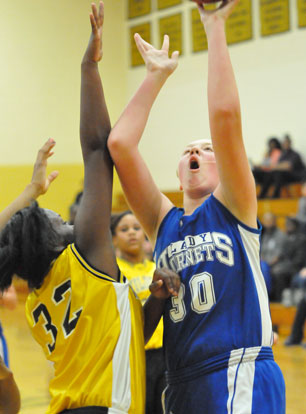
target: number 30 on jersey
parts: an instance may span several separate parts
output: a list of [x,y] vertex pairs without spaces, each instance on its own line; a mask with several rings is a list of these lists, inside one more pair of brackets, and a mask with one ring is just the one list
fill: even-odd
[[[216,302],[215,297],[213,282],[213,278],[211,274],[205,272],[203,273],[196,274],[190,279],[189,284],[191,295],[191,308],[195,313],[201,314],[209,312],[212,307]],[[177,323],[183,320],[186,314],[186,306],[184,301],[185,293],[185,287],[183,283],[181,283],[180,289],[179,293],[177,297],[172,297],[172,308],[170,311],[170,316],[173,322]]]

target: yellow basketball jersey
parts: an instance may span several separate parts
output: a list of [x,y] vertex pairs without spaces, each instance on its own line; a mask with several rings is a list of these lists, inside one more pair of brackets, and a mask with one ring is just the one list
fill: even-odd
[[48,359],[54,363],[55,376],[50,383],[51,402],[47,414],[59,413],[63,410],[87,406],[97,406],[112,407],[115,413],[141,414],[144,412],[145,396],[145,368],[142,307],[140,302],[123,276],[119,282],[91,267],[80,254],[75,245],[69,245],[56,260],[45,279],[42,287],[29,294],[26,304],[26,316],[34,337],[42,347]]
[[[146,259],[143,263],[139,263],[135,264],[128,262],[121,258],[117,258],[117,262],[119,267],[121,271],[126,277],[129,280],[130,284],[141,300],[143,305],[147,299],[150,295],[149,285],[150,285],[152,280],[153,274],[155,270],[155,263]],[[154,333],[148,343],[146,344],[145,349],[154,349],[162,347],[163,339],[163,323],[161,319]]]

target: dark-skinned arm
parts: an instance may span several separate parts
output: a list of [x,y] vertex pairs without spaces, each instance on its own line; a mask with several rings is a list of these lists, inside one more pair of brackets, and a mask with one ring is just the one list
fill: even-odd
[[170,296],[177,296],[180,288],[180,277],[174,272],[169,269],[165,268],[157,268],[154,273],[152,282],[149,288],[151,292],[151,294],[147,300],[143,308],[144,310],[144,318],[145,322],[144,327],[144,332],[145,344],[149,341],[155,330],[163,314],[166,301]]
[[102,58],[102,33],[104,18],[104,4],[100,1],[98,10],[93,2],[90,17],[91,33],[87,49],[83,58],[81,68],[81,100],[80,123],[80,138],[85,170],[83,195],[75,222],[75,236],[76,244],[81,253],[92,266],[116,279],[118,278],[118,269],[112,245],[110,230],[110,223],[112,200],[113,166],[107,147],[107,141],[111,126],[98,67],[98,63]]
[[20,395],[19,390],[15,381],[12,373],[5,365],[1,357],[0,358],[0,414],[17,414],[20,409]]

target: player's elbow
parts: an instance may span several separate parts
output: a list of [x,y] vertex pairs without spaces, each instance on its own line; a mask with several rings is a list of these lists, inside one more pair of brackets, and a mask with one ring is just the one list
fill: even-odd
[[238,102],[238,104],[228,103],[217,103],[214,108],[212,112],[213,116],[216,118],[223,120],[233,121],[241,118],[240,106]]
[[112,131],[109,136],[108,141],[108,148],[111,155],[114,160],[117,158],[126,151],[128,150],[128,146],[125,143],[121,136],[117,133],[113,131]]

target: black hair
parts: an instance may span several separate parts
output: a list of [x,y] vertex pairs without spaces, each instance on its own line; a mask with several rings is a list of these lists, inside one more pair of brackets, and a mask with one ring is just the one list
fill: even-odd
[[30,288],[37,288],[41,287],[44,278],[48,272],[52,261],[62,252],[58,249],[59,245],[59,238],[44,210],[38,206],[37,202],[33,202],[30,206],[23,209],[14,214],[2,231],[0,235],[0,290],[2,291],[8,288],[12,284],[12,279],[15,274],[21,278],[27,281]]
[[111,223],[110,225],[112,236],[114,236],[116,232],[116,229],[119,223],[123,217],[129,214],[134,214],[129,210],[127,210],[123,212],[118,214],[113,214],[111,217]]
[[79,205],[81,201],[83,195],[83,191],[79,191],[81,192],[78,192],[75,198],[74,203],[74,204]]
[[279,139],[275,137],[272,137],[268,140],[269,146],[272,142],[273,143],[275,148],[282,149],[281,143]]

